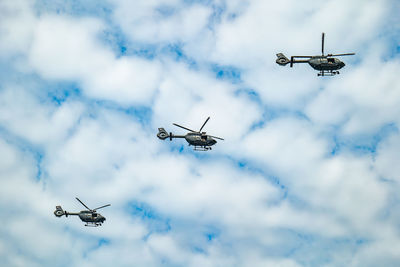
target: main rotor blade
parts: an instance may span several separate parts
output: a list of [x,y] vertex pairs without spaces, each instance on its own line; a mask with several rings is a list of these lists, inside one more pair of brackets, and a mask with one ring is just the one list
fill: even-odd
[[190,129],[182,126],[175,123],[172,124],[176,126],[192,132],[197,132],[195,131]]
[[225,140],[222,138],[218,137],[210,135],[209,134],[210,137],[215,138],[221,140]]
[[94,209],[93,211],[95,211],[102,208],[106,207],[111,206],[111,204],[107,204],[107,205],[102,206]]
[[324,56],[324,43],[325,33],[322,33],[322,56]]
[[211,117],[208,117],[200,129],[199,132],[201,132],[203,128],[210,118]]
[[331,57],[334,56],[346,56],[355,55],[355,53],[346,53],[342,54],[328,54],[327,56]]
[[80,199],[76,197],[77,200],[86,208],[90,211],[93,211],[85,205]]

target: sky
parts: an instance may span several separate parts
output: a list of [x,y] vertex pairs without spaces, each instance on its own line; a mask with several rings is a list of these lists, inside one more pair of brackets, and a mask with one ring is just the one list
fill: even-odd
[[[206,0],[86,1],[68,0],[1,0],[0,8],[0,266],[183,266],[191,267],[238,266],[399,266],[400,262],[400,75],[400,3],[396,0],[328,0],[324,1]],[[355,56],[341,58],[346,64],[340,75],[319,78],[316,71],[306,64],[282,67],[275,63],[277,52],[288,56],[321,54],[321,32],[325,32],[325,53],[345,53],[356,52]],[[176,123],[198,130],[208,116],[212,117],[204,128],[207,133],[225,138],[207,152],[196,152],[182,139],[161,141],[156,136],[159,126],[175,134],[185,134],[184,130],[171,125]],[[71,213],[85,209],[74,197],[79,198],[91,208],[111,204],[100,212],[107,219],[101,227],[90,228],[74,216],[58,218],[52,214],[58,204]]]

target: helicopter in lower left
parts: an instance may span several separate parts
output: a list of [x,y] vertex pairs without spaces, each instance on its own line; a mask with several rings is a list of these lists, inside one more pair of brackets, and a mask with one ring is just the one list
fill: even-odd
[[88,208],[80,199],[76,197],[76,198],[87,210],[80,211],[79,213],[73,213],[65,211],[60,207],[62,206],[56,206],[56,210],[54,211],[54,215],[57,217],[62,217],[64,214],[67,218],[69,214],[70,215],[74,215],[79,216],[80,220],[86,223],[85,226],[95,227],[103,225],[102,224],[107,219],[99,213],[97,213],[97,210],[103,208],[110,206],[112,205],[110,204],[109,204],[93,209]]

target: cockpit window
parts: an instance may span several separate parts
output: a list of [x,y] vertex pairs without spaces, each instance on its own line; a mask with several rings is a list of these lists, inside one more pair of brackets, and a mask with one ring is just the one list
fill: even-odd
[[334,63],[334,61],[335,63],[334,58],[329,58],[327,59],[329,63]]

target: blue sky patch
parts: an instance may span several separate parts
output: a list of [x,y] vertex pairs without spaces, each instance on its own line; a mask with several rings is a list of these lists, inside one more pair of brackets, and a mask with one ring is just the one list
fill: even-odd
[[239,69],[232,66],[223,66],[216,64],[212,64],[211,67],[212,71],[215,73],[215,77],[218,79],[225,80],[229,81],[233,83],[240,83],[241,81],[241,72]]
[[131,201],[128,206],[128,213],[132,216],[141,220],[147,225],[149,232],[145,239],[154,232],[166,232],[170,231],[172,227],[170,223],[170,219],[166,218],[159,213],[153,208],[149,205],[143,202],[135,201]]
[[184,44],[180,43],[175,43],[173,44],[168,44],[168,45],[161,48],[160,53],[166,55],[170,57],[174,60],[178,62],[183,62],[187,64],[190,68],[197,68],[197,62],[192,58],[186,55],[183,48]]
[[382,126],[379,131],[371,135],[365,135],[353,136],[347,137],[338,135],[333,137],[334,139],[334,146],[331,152],[332,155],[337,155],[340,151],[344,149],[348,149],[357,154],[370,154],[374,155],[380,143],[391,135],[400,131],[395,123],[389,123]]

